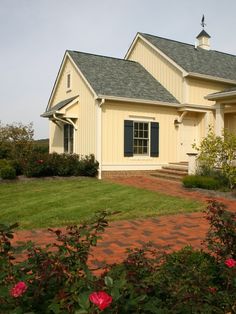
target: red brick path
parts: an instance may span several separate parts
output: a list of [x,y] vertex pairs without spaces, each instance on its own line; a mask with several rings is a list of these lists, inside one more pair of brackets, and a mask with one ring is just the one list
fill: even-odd
[[[138,220],[111,222],[104,234],[103,239],[93,251],[90,261],[94,266],[100,265],[102,261],[109,263],[120,262],[125,255],[126,248],[131,248],[138,247],[147,242],[152,241],[156,248],[161,248],[169,246],[171,250],[179,249],[187,245],[191,245],[197,248],[201,248],[201,243],[205,236],[208,226],[203,213],[191,213],[187,214],[179,214],[154,218]],[[156,191],[170,195],[179,196],[198,200],[205,202],[210,198],[216,199],[226,204],[229,210],[236,212],[236,200],[212,195],[212,193],[208,194],[194,191],[190,191],[182,187],[181,183],[144,176],[137,176],[133,177],[117,177],[109,178],[110,181],[122,184],[131,185],[140,188]],[[15,236],[13,242],[31,240],[41,245],[54,242],[53,235],[46,230],[33,230],[31,231],[18,231]]]

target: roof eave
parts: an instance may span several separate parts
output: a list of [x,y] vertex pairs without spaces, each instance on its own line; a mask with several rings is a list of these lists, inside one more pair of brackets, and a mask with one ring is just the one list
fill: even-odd
[[178,107],[181,105],[178,103],[174,103],[155,100],[141,99],[134,98],[122,97],[117,96],[103,95],[98,95],[97,99],[101,99],[117,101],[129,102],[138,103],[142,103],[154,105],[167,106],[174,107]]
[[219,77],[209,75],[198,73],[192,72],[187,73],[184,77],[191,77],[204,79],[214,81],[230,84],[231,84],[235,85],[236,84],[236,80],[227,79]]
[[236,89],[235,91],[221,92],[207,95],[206,97],[205,95],[205,99],[210,100],[219,100],[225,98],[232,97],[236,97]]

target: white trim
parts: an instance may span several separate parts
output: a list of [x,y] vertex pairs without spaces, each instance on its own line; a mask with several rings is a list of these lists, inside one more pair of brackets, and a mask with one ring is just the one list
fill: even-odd
[[173,107],[177,108],[180,107],[180,104],[176,103],[172,103],[166,102],[157,101],[142,99],[131,98],[121,97],[114,96],[102,95],[98,95],[97,99],[104,99],[108,100],[115,101],[129,102],[146,104],[155,105],[166,106]]
[[230,97],[235,96],[236,98],[236,90],[232,91],[230,91],[226,92],[228,91],[224,92],[224,91],[212,94],[210,94],[206,96],[205,95],[205,99],[212,100],[218,99],[226,97]]
[[103,99],[99,100],[96,101],[96,159],[99,163],[98,175],[98,179],[101,179],[102,173],[102,104],[104,104],[105,100]]
[[94,96],[96,98],[97,96],[95,92],[85,77],[75,63],[69,54],[68,51],[66,51],[63,58],[62,63],[61,63],[59,71],[57,75],[56,80],[53,87],[49,100],[47,106],[46,111],[50,111],[48,110],[51,106],[51,103],[58,85],[58,83],[61,77],[62,73],[64,69],[64,66],[67,60],[67,58],[70,60],[73,65],[75,69],[80,75],[83,80]]
[[181,72],[184,75],[182,76],[186,76],[189,73],[185,70],[170,58],[164,53],[155,46],[152,44],[145,38],[139,33],[138,32],[135,38],[125,56],[124,59],[127,60],[138,40],[139,39],[143,40],[143,41],[151,47],[157,52],[165,59]]
[[161,167],[163,166],[167,164],[167,163],[158,164],[152,164],[154,165],[146,164],[141,164],[143,165],[137,164],[103,164],[102,167],[103,171],[118,171],[135,170],[155,170],[163,168]]
[[212,76],[210,75],[197,73],[193,72],[190,72],[186,74],[185,77],[193,77],[200,78],[212,81],[216,81],[230,84],[236,84],[236,80],[227,79],[219,77]]
[[186,110],[186,108],[192,108],[202,110],[214,110],[214,109],[213,105],[202,105],[194,104],[182,103],[180,106],[179,110]]
[[129,115],[127,119],[135,119],[135,121],[151,122],[156,120],[156,118],[154,117],[139,116],[137,115]]

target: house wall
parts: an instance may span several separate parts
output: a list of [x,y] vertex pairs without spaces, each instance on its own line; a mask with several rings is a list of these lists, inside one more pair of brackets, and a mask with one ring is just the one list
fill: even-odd
[[145,42],[139,38],[136,43],[128,58],[130,60],[137,61],[155,78],[179,101],[182,102],[183,98],[183,82],[182,73],[156,51]]
[[[175,108],[147,105],[147,104],[123,103],[112,101],[106,101],[102,108],[102,170],[132,170],[153,169],[158,168],[162,164],[177,160],[177,143],[178,131],[173,124],[178,115]],[[146,156],[140,157],[124,157],[124,120],[137,120],[142,121],[151,121],[159,122],[159,157],[150,157]]]
[[231,132],[235,134],[236,134],[236,113],[229,113],[224,115],[225,127],[226,128]]
[[208,100],[204,98],[206,96],[212,93],[218,92],[228,88],[232,86],[232,85],[227,84],[223,83],[210,81],[202,79],[190,78],[186,78],[187,88],[188,91],[187,94],[186,102],[190,104],[209,105],[214,105],[214,102]]
[[[55,92],[51,101],[51,107],[61,101],[70,98],[79,94],[79,100],[77,104],[66,109],[65,110],[66,114],[69,115],[77,116],[78,118],[76,123],[77,129],[74,134],[75,142],[75,153],[84,155],[91,154],[95,154],[96,150],[96,109],[94,96],[82,77],[77,70],[73,63],[68,57],[65,63],[57,84],[55,87]],[[56,151],[54,152],[63,153],[63,131],[53,123],[50,121],[50,152]],[[68,93],[66,86],[67,73],[71,74],[71,89]]]

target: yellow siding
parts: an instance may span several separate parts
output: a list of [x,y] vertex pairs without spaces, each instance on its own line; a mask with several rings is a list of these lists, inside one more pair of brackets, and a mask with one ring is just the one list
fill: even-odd
[[55,152],[59,153],[63,153],[64,146],[63,141],[63,128],[61,128],[57,125],[54,123],[50,121],[49,124],[49,129],[50,133],[49,140],[49,152],[51,153]]
[[[68,116],[72,114],[78,116],[78,119],[76,123],[78,130],[74,132],[75,142],[75,153],[84,155],[91,154],[95,154],[96,150],[96,108],[95,103],[94,96],[76,69],[71,61],[67,59],[58,82],[54,95],[51,102],[51,106],[55,105],[61,101],[70,98],[74,96],[79,95],[79,102],[75,105],[68,107],[65,111]],[[60,142],[63,137],[61,132],[58,127],[50,127],[50,138],[55,139],[51,141],[51,151],[55,151],[61,153],[61,149],[58,144],[59,142],[63,148],[63,143]],[[69,71],[71,75],[71,80],[72,84],[70,93],[66,89],[66,75]]]
[[225,128],[226,128],[231,132],[235,134],[236,134],[236,115],[233,113],[228,113],[227,115],[226,113],[224,117],[225,121]]
[[221,91],[230,87],[230,85],[222,83],[209,81],[201,79],[189,78],[187,80],[188,86],[188,103],[191,104],[209,105],[213,105],[215,103],[204,98],[206,96],[212,93],[216,92]]
[[155,78],[179,101],[182,102],[183,98],[183,84],[182,73],[156,51],[142,40],[139,38],[130,55],[129,56],[129,60],[137,61]]
[[[175,108],[170,108],[158,106],[154,106],[143,104],[121,103],[109,101],[104,103],[102,111],[102,163],[104,167],[109,166],[142,165],[159,165],[171,161],[175,161],[177,158],[177,130],[174,126],[174,120],[178,115]],[[158,157],[124,157],[124,120],[134,120],[137,119],[147,121],[154,121],[159,122],[160,142],[159,146],[160,156]]]

